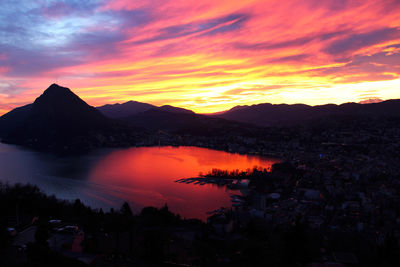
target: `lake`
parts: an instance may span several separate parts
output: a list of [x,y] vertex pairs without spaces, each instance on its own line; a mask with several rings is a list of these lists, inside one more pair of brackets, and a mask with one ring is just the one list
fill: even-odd
[[84,204],[107,211],[111,208],[119,209],[124,201],[128,202],[134,212],[139,212],[144,206],[151,206],[160,207],[167,203],[170,210],[187,218],[205,219],[208,212],[223,207],[231,207],[230,194],[239,192],[211,184],[201,185],[178,183],[173,181],[183,178],[197,177],[200,172],[206,173],[214,168],[230,170],[238,169],[243,170],[257,166],[268,168],[279,160],[258,156],[234,154],[210,149],[195,147],[145,147],[122,149],[108,149],[96,150],[84,155],[74,156],[61,156],[33,151],[16,146],[0,143],[0,182],[12,184],[17,183],[29,183],[39,186],[43,192],[50,195],[54,194],[57,198],[71,200],[80,199]]

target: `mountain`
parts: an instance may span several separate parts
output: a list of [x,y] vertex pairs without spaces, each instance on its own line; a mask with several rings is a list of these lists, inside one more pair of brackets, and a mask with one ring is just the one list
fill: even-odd
[[158,108],[155,106],[150,104],[134,101],[128,101],[128,102],[120,104],[119,103],[115,104],[109,104],[102,106],[96,108],[101,112],[101,113],[107,117],[112,118],[121,118],[128,117],[134,115],[138,113],[144,112],[153,108]]
[[176,107],[168,105],[164,105],[160,107],[159,106],[158,110],[163,111],[169,112],[171,113],[188,114],[196,114],[192,111],[187,109],[181,108]]
[[103,134],[113,127],[114,123],[103,115],[97,110],[83,101],[69,89],[55,84],[53,84],[44,91],[42,95],[37,98],[34,103],[23,107],[17,108],[0,117],[0,136],[4,142],[26,145],[39,148],[49,148],[67,146],[84,142],[83,140],[91,139],[89,135]]
[[7,136],[9,134],[13,132],[18,128],[22,126],[22,123],[26,120],[29,115],[32,108],[32,104],[29,104],[24,106],[16,108],[0,117],[0,137],[3,138]]
[[150,110],[155,110],[164,111],[172,113],[190,114],[194,114],[193,111],[168,105],[166,105],[159,107],[150,104],[134,101],[129,101],[122,104],[116,103],[118,104],[109,104],[102,106],[96,108],[104,115],[109,118],[118,119],[126,118]]
[[[27,146],[42,150],[84,150],[96,147],[111,146],[129,146],[139,143],[151,144],[157,138],[159,131],[163,132],[165,138],[174,138],[185,135],[202,136],[217,136],[225,137],[229,135],[239,135],[246,136],[258,134],[259,129],[255,126],[197,114],[189,110],[170,106],[155,107],[144,103],[130,102],[123,104],[104,106],[98,109],[87,104],[69,89],[52,83],[32,104],[17,108],[0,117],[0,137],[3,142]],[[103,113],[107,113],[109,116],[118,118],[118,120],[106,117]],[[135,115],[125,116],[133,112]]]
[[[238,106],[218,115],[201,115],[185,109],[169,106],[156,107],[148,104],[131,101],[123,104],[107,105],[97,109],[87,104],[69,89],[53,83],[31,104],[17,108],[0,117],[0,137],[3,142],[25,145],[39,149],[54,150],[80,150],[108,146],[129,146],[139,144],[154,144],[154,140],[158,140],[159,134],[163,132],[163,138],[170,141],[186,139],[196,136],[209,137],[211,141],[220,140],[241,140],[245,137],[273,140],[286,137],[288,128],[283,131],[275,126],[293,126],[292,132],[304,131],[319,132],[329,129],[342,131],[345,127],[351,130],[360,128],[371,129],[382,129],[388,126],[393,127],[400,124],[400,100],[392,100],[369,104],[348,103],[340,105],[333,105],[311,106],[299,104],[295,105],[283,105],[261,104],[250,106]],[[273,126],[267,130],[266,126]]]
[[275,105],[267,103],[248,106],[238,106],[216,116],[217,117],[235,121],[249,123],[264,127],[275,126],[293,126],[325,118],[336,118],[350,116],[353,118],[372,117],[382,116],[387,117],[400,116],[400,100],[389,100],[378,103],[365,104],[349,103],[338,105],[331,104],[316,106],[312,106],[300,104],[290,105],[285,104]]
[[152,109],[145,112],[140,113],[130,117],[125,118],[124,121],[133,125],[156,132],[160,131],[182,135],[188,134],[196,136],[223,136],[229,134],[233,134],[246,136],[251,135],[259,130],[258,128],[253,125],[231,121],[219,118],[196,114],[192,112],[171,112],[160,109]]

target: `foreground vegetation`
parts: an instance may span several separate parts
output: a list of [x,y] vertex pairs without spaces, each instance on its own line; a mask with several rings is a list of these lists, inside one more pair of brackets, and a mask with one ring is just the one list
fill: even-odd
[[[293,227],[270,233],[255,221],[244,227],[241,233],[232,238],[225,234],[218,234],[211,225],[197,220],[186,220],[170,212],[167,206],[158,209],[150,207],[143,209],[140,214],[133,214],[128,204],[124,203],[120,210],[105,213],[101,210],[97,211],[85,206],[78,199],[73,203],[59,200],[52,196],[46,196],[35,185],[17,185],[13,186],[5,185],[0,185],[1,229],[1,237],[0,252],[4,266],[81,266],[86,264],[78,260],[79,256],[66,253],[70,248],[68,246],[59,251],[55,251],[50,248],[48,240],[54,233],[51,223],[52,219],[62,220],[77,226],[85,232],[85,238],[82,244],[83,248],[82,255],[89,255],[93,257],[92,264],[100,262],[108,266],[127,266],[139,264],[145,266],[159,265],[172,266],[176,264],[191,264],[203,266],[240,265],[252,263],[272,263],[276,265],[288,264],[294,261],[306,262],[309,254],[305,252],[310,248],[301,244],[306,243],[303,225],[299,224]],[[25,248],[15,247],[13,243],[13,236],[8,229],[12,223],[17,223],[15,232],[21,232],[28,227],[36,226],[35,240]]]

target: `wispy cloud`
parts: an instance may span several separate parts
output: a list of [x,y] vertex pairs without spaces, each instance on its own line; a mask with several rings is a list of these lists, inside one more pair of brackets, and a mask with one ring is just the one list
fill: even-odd
[[369,0],[365,1],[335,0],[306,0],[276,1],[246,0],[234,3],[229,0],[212,1],[162,0],[34,0],[0,1],[0,110],[0,114],[22,103],[28,103],[52,82],[56,81],[72,88],[91,104],[98,105],[108,102],[121,102],[132,99],[158,104],[172,104],[189,108],[202,112],[213,112],[240,104],[266,102],[293,102],[302,101],[311,104],[320,104],[329,101],[338,103],[349,100],[343,98],[344,91],[354,101],[364,100],[363,89],[368,88],[369,98],[400,98],[400,92],[389,88],[400,85],[400,3],[396,0]]
[[352,52],[356,51],[362,48],[371,46],[389,41],[396,40],[400,38],[400,28],[385,28],[381,29],[375,30],[364,33],[357,33],[351,34],[343,38],[337,40],[328,45],[323,51],[329,54],[338,55],[343,55]]

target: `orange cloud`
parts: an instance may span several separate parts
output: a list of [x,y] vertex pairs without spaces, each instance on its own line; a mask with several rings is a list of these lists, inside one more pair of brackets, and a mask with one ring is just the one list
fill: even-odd
[[[0,41],[0,47],[6,56],[0,55],[0,94],[7,96],[1,99],[3,112],[19,103],[29,103],[53,81],[71,88],[92,105],[136,100],[160,105],[169,104],[192,109],[203,113],[220,111],[241,104],[252,104],[261,102],[322,104],[364,100],[368,98],[400,98],[400,92],[394,89],[400,85],[400,5],[393,0],[373,1],[328,0],[260,1],[252,0],[233,3],[227,0],[215,1],[160,0],[156,1],[108,0],[99,5],[71,5],[65,8],[71,12],[60,12],[50,25],[39,13],[33,24],[25,23],[27,30],[34,31],[41,39],[32,38],[27,41],[29,45],[22,41],[24,31],[14,30],[9,40]],[[17,91],[1,86],[1,82],[12,84]]]

